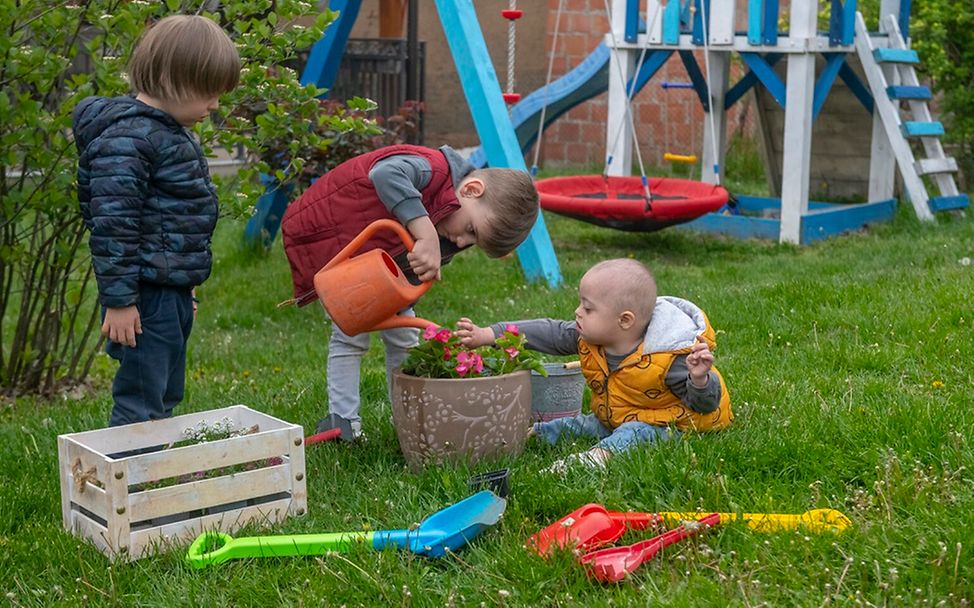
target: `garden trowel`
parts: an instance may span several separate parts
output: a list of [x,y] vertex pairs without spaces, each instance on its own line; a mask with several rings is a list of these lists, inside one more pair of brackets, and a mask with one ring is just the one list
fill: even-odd
[[489,491],[482,491],[428,516],[416,529],[386,530],[381,531],[244,537],[235,539],[221,532],[204,532],[189,547],[186,559],[192,568],[201,568],[240,558],[322,555],[328,552],[343,552],[358,544],[380,550],[389,546],[431,557],[441,557],[448,551],[457,550],[489,526],[496,524],[506,508],[506,501]]

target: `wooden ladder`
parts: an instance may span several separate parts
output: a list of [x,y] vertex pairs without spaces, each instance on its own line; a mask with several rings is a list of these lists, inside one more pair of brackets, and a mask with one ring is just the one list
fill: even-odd
[[[888,36],[888,48],[875,48],[861,13],[856,16],[855,45],[886,134],[901,174],[908,195],[919,219],[932,221],[934,212],[965,208],[970,204],[968,195],[959,193],[953,175],[958,170],[955,158],[946,156],[940,138],[944,133],[943,125],[932,118],[927,102],[932,98],[931,90],[919,83],[914,66],[920,63],[917,52],[908,48],[900,32],[895,16],[888,14],[883,23]],[[910,141],[920,139],[926,158],[915,159]],[[929,176],[940,192],[940,196],[929,196],[922,176]],[[904,101],[906,106],[903,110],[906,120],[900,115]]]

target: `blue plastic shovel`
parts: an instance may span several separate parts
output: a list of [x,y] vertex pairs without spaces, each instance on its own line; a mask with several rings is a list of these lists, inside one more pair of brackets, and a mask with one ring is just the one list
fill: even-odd
[[377,550],[390,546],[431,557],[441,557],[448,551],[457,550],[489,526],[496,524],[505,510],[507,502],[490,491],[482,491],[429,516],[415,529],[363,532],[265,536],[238,538],[219,532],[207,532],[200,535],[189,548],[186,559],[190,566],[198,569],[235,559],[255,557],[275,557],[321,555],[331,551],[342,552],[358,544],[368,545]]

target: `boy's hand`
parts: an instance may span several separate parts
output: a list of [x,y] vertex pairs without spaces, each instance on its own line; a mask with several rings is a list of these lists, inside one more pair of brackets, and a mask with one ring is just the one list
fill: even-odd
[[101,330],[101,335],[116,343],[136,348],[136,336],[142,334],[142,329],[140,315],[138,309],[135,305],[119,308],[107,308],[104,321]]
[[691,347],[691,351],[686,358],[686,364],[688,368],[691,381],[695,387],[700,388],[706,387],[709,380],[709,373],[713,365],[714,357],[707,343],[698,337],[697,342]]
[[477,326],[469,318],[462,318],[456,322],[457,329],[454,333],[459,339],[461,344],[468,348],[475,348],[486,345],[492,345],[496,342],[493,330],[488,327],[484,328]]
[[440,274],[441,254],[438,236],[434,238],[421,238],[416,240],[412,251],[407,253],[407,259],[413,271],[421,281],[440,280]]

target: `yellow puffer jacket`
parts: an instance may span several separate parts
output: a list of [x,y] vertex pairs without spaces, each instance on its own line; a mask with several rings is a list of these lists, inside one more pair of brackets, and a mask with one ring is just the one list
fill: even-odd
[[703,311],[689,301],[661,295],[657,300],[652,320],[647,330],[642,346],[624,360],[614,372],[609,372],[604,350],[580,339],[578,346],[583,374],[592,392],[591,409],[604,425],[613,429],[626,422],[639,421],[659,426],[675,425],[679,430],[717,430],[728,426],[733,418],[728,390],[721,374],[713,367],[721,385],[721,400],[718,408],[711,413],[701,414],[687,407],[665,384],[666,375],[675,358],[688,353],[699,335],[713,350],[716,346],[715,333]]

